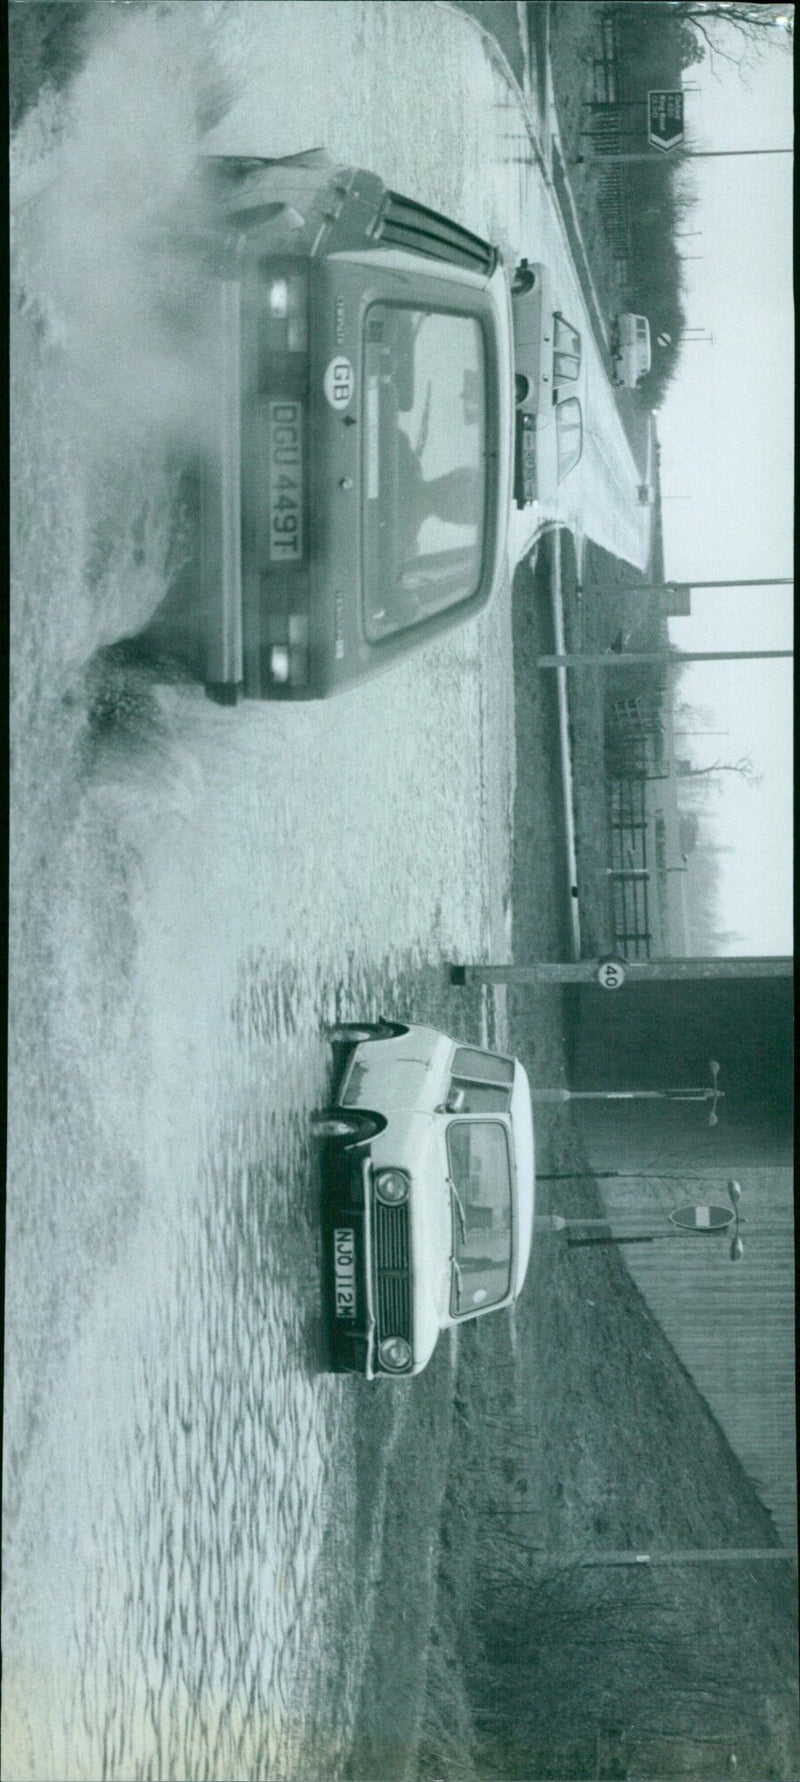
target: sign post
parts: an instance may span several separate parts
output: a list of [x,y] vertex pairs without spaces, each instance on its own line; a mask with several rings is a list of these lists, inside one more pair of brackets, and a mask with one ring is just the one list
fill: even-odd
[[667,153],[682,143],[684,136],[684,95],[681,89],[649,90],[647,111],[648,127],[648,145]]
[[[714,981],[718,979],[769,979],[794,975],[794,960],[792,956],[764,956],[718,956],[616,961],[615,985],[605,980],[602,987],[610,989],[647,981]],[[456,986],[476,982],[489,983],[558,985],[569,984],[595,985],[602,967],[613,962],[597,958],[565,962],[542,961],[530,964],[473,964],[453,963],[448,966],[449,981]],[[623,966],[624,976],[620,981],[619,965]]]

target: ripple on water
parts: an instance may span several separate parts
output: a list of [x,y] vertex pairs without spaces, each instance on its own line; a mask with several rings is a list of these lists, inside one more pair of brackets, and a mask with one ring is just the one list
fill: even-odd
[[[402,968],[485,947],[506,862],[509,746],[506,596],[489,617],[324,709],[216,711],[196,687],[83,677],[91,653],[141,627],[164,592],[179,522],[170,470],[135,410],[123,418],[85,370],[94,319],[148,319],[129,239],[196,147],[196,108],[216,67],[243,90],[246,128],[272,129],[267,92],[286,126],[307,135],[307,109],[275,71],[274,42],[289,37],[334,147],[485,228],[488,160],[472,139],[467,162],[450,151],[469,114],[489,142],[492,76],[461,39],[432,142],[425,84],[397,76],[412,35],[421,29],[431,55],[455,39],[445,11],[318,7],[319,33],[297,24],[303,9],[206,7],[136,14],[129,38],[108,36],[68,105],[32,118],[15,166],[23,178],[15,270],[24,305],[19,326],[14,644],[14,1108],[8,1219],[6,1526],[4,1760],[8,1776],[335,1774],[354,1709],[382,1527],[380,1488],[362,1552],[355,1547],[354,1384],[321,1373],[319,1183],[306,1118],[329,1090],[325,1021],[398,1009]],[[52,246],[71,215],[121,275],[93,293],[79,255],[60,274]],[[396,99],[395,109],[331,99],[329,46],[353,42],[353,58],[338,57],[354,93],[368,64]],[[63,170],[75,174],[71,205],[50,233]]]

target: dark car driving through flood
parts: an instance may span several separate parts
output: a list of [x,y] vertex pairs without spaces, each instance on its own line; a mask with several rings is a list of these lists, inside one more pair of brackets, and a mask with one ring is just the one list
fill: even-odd
[[278,162],[225,156],[206,163],[217,222],[211,256],[211,287],[219,346],[214,433],[202,473],[200,599],[204,631],[202,674],[209,694],[225,704],[246,697],[304,699],[324,696],[385,668],[434,634],[482,610],[503,576],[513,468],[513,355],[509,281],[498,250],[464,227],[390,190],[370,172],[337,167],[316,152]]

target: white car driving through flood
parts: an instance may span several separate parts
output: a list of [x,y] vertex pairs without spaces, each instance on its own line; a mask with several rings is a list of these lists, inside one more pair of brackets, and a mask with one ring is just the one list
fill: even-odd
[[531,1252],[535,1196],[534,1141],[530,1088],[524,1068],[516,1059],[456,1041],[428,1026],[386,1022],[336,1027],[330,1037],[346,1052],[335,1103],[315,1118],[315,1132],[325,1146],[326,1262],[333,1367],[366,1375],[413,1376],[430,1360],[441,1331],[514,1304],[524,1282]]

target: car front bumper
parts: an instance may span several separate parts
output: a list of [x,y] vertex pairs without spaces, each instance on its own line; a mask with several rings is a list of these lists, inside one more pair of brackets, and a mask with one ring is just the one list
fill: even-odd
[[[371,1277],[371,1197],[369,1151],[367,1147],[346,1148],[329,1144],[326,1148],[325,1171],[326,1190],[324,1247],[325,1251],[325,1289],[329,1320],[331,1358],[335,1371],[356,1372],[370,1379],[374,1377],[374,1364],[376,1324]],[[355,1274],[355,1306],[353,1316],[337,1316],[334,1268],[335,1233],[338,1228],[354,1233]]]

